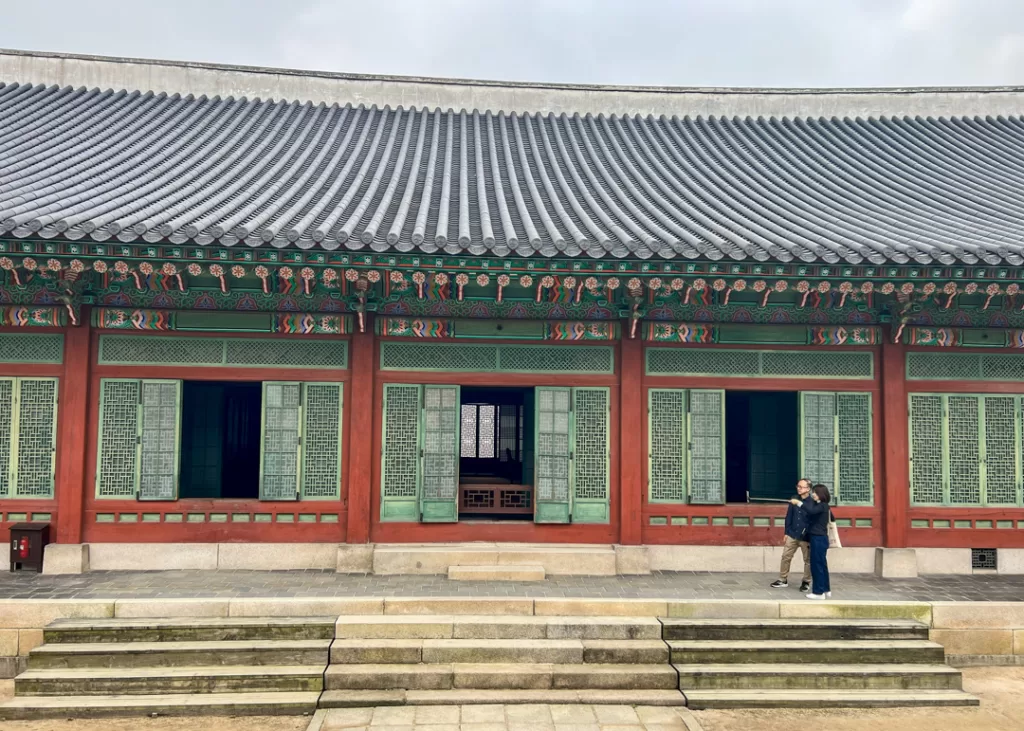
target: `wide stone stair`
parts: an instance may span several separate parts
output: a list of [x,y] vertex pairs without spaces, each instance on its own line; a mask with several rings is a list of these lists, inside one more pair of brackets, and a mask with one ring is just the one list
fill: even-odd
[[945,664],[944,647],[928,640],[928,626],[905,620],[751,619],[663,619],[664,635],[688,707],[695,709],[728,708],[796,708],[978,705],[978,699],[962,691],[961,672]]
[[15,699],[0,705],[0,719],[60,717],[166,715],[265,715],[313,713],[321,695],[336,618],[230,618],[57,620],[44,630],[44,644],[30,652],[27,671],[15,678]]
[[653,705],[683,705],[676,672],[669,663],[668,647],[662,638],[662,624],[655,618],[617,617],[477,616],[383,616],[344,616],[339,619],[320,705],[324,708],[354,706],[513,703],[617,703]]

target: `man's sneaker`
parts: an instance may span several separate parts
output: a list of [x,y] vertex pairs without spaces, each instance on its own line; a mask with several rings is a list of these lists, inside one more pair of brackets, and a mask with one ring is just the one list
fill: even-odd
[[770,585],[771,588],[788,588],[788,581],[781,580],[777,580]]
[[809,591],[810,591],[811,587],[810,583],[808,582],[803,582],[800,586],[800,591],[805,593]]

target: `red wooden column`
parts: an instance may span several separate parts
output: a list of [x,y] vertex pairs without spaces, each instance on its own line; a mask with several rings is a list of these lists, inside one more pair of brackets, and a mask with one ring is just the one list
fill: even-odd
[[624,545],[637,545],[641,543],[643,486],[642,481],[644,412],[645,404],[643,389],[643,340],[629,338],[626,322],[621,343],[620,384],[620,452],[619,456],[620,472],[620,543]]
[[351,378],[347,408],[351,409],[349,425],[350,432],[348,462],[348,509],[347,542],[355,544],[369,542],[371,514],[371,488],[373,457],[373,404],[375,366],[374,357],[374,339],[372,318],[367,314],[365,332],[353,334],[351,341]]
[[81,309],[79,326],[66,328],[64,335],[64,368],[59,387],[58,413],[57,468],[55,487],[57,510],[56,543],[81,543],[82,537],[86,476],[86,457],[88,422],[87,415],[91,365],[90,351],[91,333],[91,308],[84,305]]
[[884,546],[891,548],[902,548],[907,546],[910,473],[909,419],[905,364],[906,349],[903,344],[891,343],[891,332],[887,332],[882,347],[881,363],[883,434],[883,482],[880,495],[884,524]]

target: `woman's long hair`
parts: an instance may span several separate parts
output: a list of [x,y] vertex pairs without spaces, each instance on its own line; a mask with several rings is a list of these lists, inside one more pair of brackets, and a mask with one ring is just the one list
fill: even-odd
[[812,491],[819,499],[822,503],[829,504],[831,497],[830,492],[824,484],[818,484],[813,486]]

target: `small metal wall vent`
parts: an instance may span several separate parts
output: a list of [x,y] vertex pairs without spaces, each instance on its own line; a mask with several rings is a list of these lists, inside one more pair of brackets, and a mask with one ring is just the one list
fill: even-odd
[[979,549],[975,548],[971,549],[972,557],[972,569],[993,570],[997,570],[997,554],[996,549],[992,548]]

